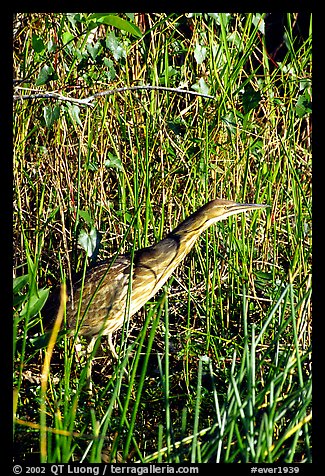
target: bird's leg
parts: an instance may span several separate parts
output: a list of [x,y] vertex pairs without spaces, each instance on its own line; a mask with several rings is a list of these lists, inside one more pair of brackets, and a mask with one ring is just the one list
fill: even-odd
[[[88,345],[87,346],[86,351],[82,350],[82,345],[80,342],[80,340],[78,336],[77,339],[74,348],[75,346],[76,356],[78,361],[80,362],[80,357],[83,355],[85,359],[88,366],[87,370],[86,383],[86,387],[91,393],[92,391],[92,382],[91,378],[92,366],[92,362],[91,355],[93,351],[96,339],[96,337],[92,337]],[[88,360],[88,365],[87,363]]]
[[[116,353],[114,345],[112,341],[112,333],[108,333],[110,334],[107,334],[107,338],[109,347],[111,351],[112,355],[116,360],[118,363],[118,354]],[[123,371],[128,377],[128,371],[124,368],[123,367]],[[103,372],[105,368],[103,368],[102,371]]]
[[[95,337],[92,337],[87,347],[87,356],[89,361],[88,365],[87,374],[87,387],[90,393],[91,391],[92,393],[92,380],[91,376],[92,370],[92,355],[95,344],[97,337],[98,336],[93,336]],[[112,341],[112,333],[108,333],[110,334],[107,334],[108,344],[112,354],[115,359],[118,360],[118,356],[115,350],[115,348]]]
[[86,355],[87,355],[88,364],[86,381],[87,383],[86,385],[89,392],[92,393],[92,380],[91,376],[92,370],[92,354],[96,340],[96,337],[92,337],[87,347]]
[[118,356],[115,350],[114,343],[113,345],[112,338],[112,333],[109,333],[107,334],[108,344],[112,354],[116,360],[118,360]]

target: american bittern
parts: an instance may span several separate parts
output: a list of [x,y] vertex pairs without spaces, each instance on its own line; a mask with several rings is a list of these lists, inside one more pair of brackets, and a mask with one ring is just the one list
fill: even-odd
[[[227,200],[216,199],[203,206],[184,221],[173,231],[155,245],[134,252],[133,263],[130,254],[119,256],[110,267],[107,263],[100,264],[88,272],[84,281],[76,284],[74,288],[74,296],[75,304],[73,309],[71,300],[67,303],[66,314],[68,327],[89,338],[93,342],[100,333],[109,337],[109,341],[112,352],[116,355],[111,342],[112,333],[122,327],[124,319],[133,315],[152,297],[159,291],[178,265],[189,252],[199,236],[203,232],[211,225],[232,215],[244,212],[263,208],[269,206],[260,204],[242,204]],[[128,283],[131,275],[132,282]]]

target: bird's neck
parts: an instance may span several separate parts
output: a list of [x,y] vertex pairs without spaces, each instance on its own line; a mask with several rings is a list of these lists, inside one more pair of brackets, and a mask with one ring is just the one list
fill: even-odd
[[209,227],[211,223],[208,218],[206,211],[205,206],[191,215],[181,223],[177,227],[170,235],[177,235],[182,243],[188,247],[192,247],[199,236]]
[[[177,261],[178,263],[187,255],[194,245],[199,236],[210,226],[206,213],[205,207],[203,207],[197,211],[190,216],[181,223],[170,233],[166,237],[162,242],[167,242],[171,240],[174,240],[176,244],[178,252],[177,255]],[[159,242],[158,244],[155,246],[159,246]]]
[[137,254],[135,262],[135,280],[147,278],[151,279],[150,284],[147,288],[147,293],[150,298],[168,279],[178,265],[190,251],[199,236],[211,223],[207,223],[207,217],[203,207],[185,220],[162,240],[156,244],[142,250]]

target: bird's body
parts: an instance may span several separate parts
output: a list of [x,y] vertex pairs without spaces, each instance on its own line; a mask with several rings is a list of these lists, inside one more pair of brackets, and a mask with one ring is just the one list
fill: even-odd
[[77,330],[79,335],[83,335],[93,339],[100,334],[110,336],[123,325],[124,319],[132,316],[152,297],[158,292],[193,246],[200,234],[211,225],[234,214],[265,207],[268,205],[246,204],[240,204],[232,201],[217,199],[206,204],[184,221],[164,239],[152,246],[136,251],[132,260],[129,254],[117,257],[111,266],[106,262],[98,265],[87,273],[85,278],[74,285],[74,306],[71,300],[68,301],[66,310],[67,326],[73,330]]

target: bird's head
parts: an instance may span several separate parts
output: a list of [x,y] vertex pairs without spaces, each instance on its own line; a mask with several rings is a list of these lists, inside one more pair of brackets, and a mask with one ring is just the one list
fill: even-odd
[[216,199],[209,202],[201,209],[204,214],[206,223],[206,227],[207,227],[216,222],[227,218],[232,215],[264,208],[269,207],[269,205],[262,204],[244,203],[239,203],[234,201],[221,199]]
[[210,226],[218,221],[227,219],[229,216],[245,212],[269,207],[269,205],[261,204],[238,203],[234,201],[222,199],[216,199],[209,202],[193,214],[178,227],[175,232],[195,233],[200,234]]

